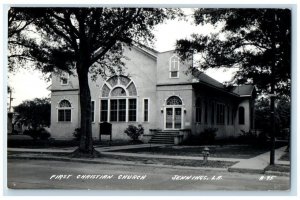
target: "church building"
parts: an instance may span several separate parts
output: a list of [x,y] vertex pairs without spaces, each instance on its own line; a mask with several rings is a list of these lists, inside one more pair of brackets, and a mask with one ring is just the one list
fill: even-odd
[[[109,77],[105,81],[101,76],[95,81],[90,79],[89,84],[91,92],[92,106],[92,129],[94,141],[100,138],[100,123],[107,122],[112,123],[112,139],[130,139],[123,131],[130,125],[142,125],[145,131],[142,140],[147,141],[154,141],[155,134],[170,135],[176,144],[192,135],[196,135],[208,128],[217,128],[216,138],[237,137],[244,131],[248,131],[254,128],[254,103],[256,94],[254,85],[241,85],[229,88],[204,73],[192,74],[186,72],[188,68],[186,64],[181,61],[174,51],[159,52],[146,47],[133,46],[125,49],[124,55],[129,58],[125,63],[127,76],[122,75]],[[76,76],[65,74],[61,76],[53,74],[51,90],[51,137],[59,139],[72,139],[74,130],[80,127],[80,108],[78,80]],[[161,143],[168,143],[162,139]]]

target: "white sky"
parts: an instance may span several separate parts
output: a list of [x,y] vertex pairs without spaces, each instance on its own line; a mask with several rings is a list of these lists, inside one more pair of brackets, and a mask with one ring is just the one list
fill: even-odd
[[[37,98],[47,97],[50,95],[50,91],[46,88],[52,83],[44,81],[42,74],[38,71],[30,71],[22,69],[17,72],[9,75],[8,83],[13,89],[13,97],[12,106],[15,106],[21,103],[22,101]],[[164,23],[157,26],[154,32],[156,36],[155,49],[161,52],[170,50],[175,49],[175,43],[177,39],[188,38],[193,33],[197,33],[208,34],[213,31],[216,32],[211,25],[206,25],[202,27],[196,27],[192,24],[192,20],[191,15],[188,21],[178,20],[169,20]],[[232,71],[224,71],[224,69],[215,70],[211,69],[206,71],[207,74],[212,77],[221,82],[228,81],[232,78]],[[185,14],[190,14],[193,12],[189,9],[185,9]]]

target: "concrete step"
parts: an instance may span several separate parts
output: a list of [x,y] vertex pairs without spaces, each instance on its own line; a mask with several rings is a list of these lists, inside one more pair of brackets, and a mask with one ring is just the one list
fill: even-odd
[[149,143],[158,144],[174,144],[174,137],[179,134],[179,132],[173,131],[162,131],[157,133],[150,139]]

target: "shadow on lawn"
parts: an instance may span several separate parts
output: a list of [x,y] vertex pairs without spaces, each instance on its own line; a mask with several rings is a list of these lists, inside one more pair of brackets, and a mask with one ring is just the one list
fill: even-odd
[[[31,148],[35,149],[40,148],[51,148],[55,147],[60,148],[77,147],[79,145],[79,141],[75,140],[76,139],[70,140],[61,140],[49,139],[43,140],[39,139],[33,140],[30,136],[24,135],[10,135],[9,134],[7,143],[8,147],[15,148]],[[115,146],[129,145],[133,143],[131,141],[115,140],[111,141],[107,140],[102,140],[101,142],[98,140],[94,140],[94,147]]]
[[[203,157],[202,152],[205,147],[209,148],[210,157],[229,158],[246,159],[257,156],[268,151],[269,151],[269,146],[253,145],[244,145],[246,144],[239,145],[233,144],[235,145],[208,145],[186,146],[173,146],[151,147],[151,146],[144,148],[130,149],[118,150],[114,152],[134,153],[143,154],[161,155],[180,156],[184,156]],[[277,144],[277,148],[283,145],[281,144]]]

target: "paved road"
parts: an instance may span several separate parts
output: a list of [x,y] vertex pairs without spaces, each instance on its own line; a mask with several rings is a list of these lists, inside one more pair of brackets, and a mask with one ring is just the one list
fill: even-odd
[[[167,168],[162,168],[108,164],[91,164],[71,162],[33,160],[26,160],[10,159],[8,162],[8,187],[13,188],[26,189],[30,188],[39,189],[83,189],[118,190],[192,190],[196,191],[207,190],[272,190],[285,190],[289,189],[289,177],[273,177],[273,180],[266,180],[266,175],[263,180],[258,180],[262,175],[235,173],[216,171],[207,171]],[[98,176],[97,179],[83,179],[84,175],[107,175],[105,180],[103,176]],[[190,180],[172,180],[176,175],[190,177]],[[127,180],[125,175],[136,175],[135,178],[144,179],[144,180],[131,179]],[[63,179],[59,180],[59,176],[52,175],[66,175]],[[212,180],[214,176],[218,179],[218,175],[220,180]],[[107,179],[107,177],[111,177],[111,179]],[[204,176],[207,177],[203,180]]]

